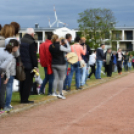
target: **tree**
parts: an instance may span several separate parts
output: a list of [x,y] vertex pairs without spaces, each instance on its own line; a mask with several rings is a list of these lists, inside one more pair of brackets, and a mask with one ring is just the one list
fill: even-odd
[[98,8],[96,9],[88,9],[81,13],[79,13],[79,17],[78,21],[79,25],[79,28],[82,33],[82,36],[85,36],[88,40],[87,39],[87,44],[88,44],[93,48],[97,48],[99,44],[103,43],[105,39],[111,39],[107,41],[112,42],[112,32],[109,31],[112,31],[114,28],[115,23],[116,25],[116,20],[114,16],[112,11],[109,9],[102,9]]

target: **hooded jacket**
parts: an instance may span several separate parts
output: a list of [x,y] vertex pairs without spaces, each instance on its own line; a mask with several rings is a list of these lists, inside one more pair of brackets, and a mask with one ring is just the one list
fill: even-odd
[[4,50],[5,48],[5,38],[1,36],[0,37],[0,75],[1,73],[6,71],[8,66],[9,66],[13,58],[12,54],[11,54]]
[[52,66],[51,68],[52,60],[52,56],[49,50],[50,45],[52,44],[51,40],[48,40],[48,38],[45,42],[40,45],[39,51],[40,59],[40,63],[42,67],[47,67],[47,72],[48,74],[52,74]]
[[12,54],[11,54],[4,50],[5,49],[1,47],[0,50],[0,73],[1,73],[5,71],[6,71],[7,68],[10,64],[13,58]]

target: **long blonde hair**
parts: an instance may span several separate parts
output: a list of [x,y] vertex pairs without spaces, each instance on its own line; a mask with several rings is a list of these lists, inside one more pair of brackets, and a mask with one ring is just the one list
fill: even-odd
[[15,30],[13,26],[8,24],[4,25],[4,26],[1,31],[1,35],[6,38],[12,37],[15,36]]

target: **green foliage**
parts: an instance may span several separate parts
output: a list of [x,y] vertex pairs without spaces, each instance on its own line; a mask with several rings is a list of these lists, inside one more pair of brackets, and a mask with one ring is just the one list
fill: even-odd
[[114,25],[116,20],[114,16],[112,11],[109,9],[102,9],[98,8],[96,9],[88,9],[83,12],[79,14],[79,18],[78,20],[80,32],[78,33],[82,33],[81,36],[85,36],[88,40],[87,42],[90,46],[92,48],[96,48],[100,45],[98,44],[104,43],[103,41],[106,39],[110,39],[109,41],[110,43],[112,42],[110,36],[111,37],[112,36],[110,30],[111,32],[114,28]]
[[38,53],[37,56],[38,60],[40,56],[39,55]]
[[134,51],[132,51],[128,53],[130,54],[128,55],[133,55],[134,57]]

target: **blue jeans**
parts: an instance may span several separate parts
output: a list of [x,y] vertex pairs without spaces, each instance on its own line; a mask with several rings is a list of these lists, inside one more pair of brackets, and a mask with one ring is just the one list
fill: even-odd
[[45,77],[42,84],[40,89],[40,93],[44,93],[44,89],[46,84],[47,84],[48,81],[49,83],[49,87],[48,94],[52,94],[52,87],[54,78],[53,74],[49,74],[51,75],[47,74],[47,67],[44,67],[45,75]]
[[6,100],[5,107],[9,107],[11,102],[13,89],[13,82],[14,78],[15,77],[11,76],[8,81],[7,85],[6,86]]
[[64,90],[68,89],[67,88],[68,82],[68,77],[67,73],[68,67],[68,61],[66,64],[66,77],[64,81],[63,91]]
[[128,66],[131,70],[132,64],[132,62],[128,62]]
[[95,73],[96,79],[101,79],[101,69],[103,65],[103,61],[97,61],[96,64],[96,75]]
[[72,65],[71,66],[71,71],[68,77],[68,87],[71,87],[72,79],[74,73],[75,71],[75,78],[76,84],[76,88],[79,88],[80,86],[80,65],[78,61],[77,63],[76,63]]
[[80,68],[80,86],[81,86],[85,85],[86,81],[87,73],[87,66],[86,66],[82,68]]

